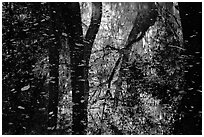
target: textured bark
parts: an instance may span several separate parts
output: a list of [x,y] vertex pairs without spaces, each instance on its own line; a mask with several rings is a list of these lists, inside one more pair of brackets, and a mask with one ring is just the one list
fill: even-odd
[[123,53],[121,61],[121,66],[119,72],[119,74],[116,87],[115,98],[115,107],[117,107],[119,95],[120,90],[121,92],[122,78],[127,76],[127,70],[128,72],[127,66],[129,59],[130,52],[132,48],[132,45],[137,42],[141,40],[144,36],[146,31],[147,31],[150,26],[154,25],[155,22],[158,14],[157,11],[156,5],[153,3],[144,3],[147,7],[147,8],[138,14],[134,22],[133,27],[128,37],[128,39],[126,43],[122,53]]
[[84,59],[86,63],[85,72],[84,71],[85,83],[85,90],[84,88],[85,96],[85,104],[88,105],[89,87],[88,75],[89,67],[89,62],[93,45],[96,35],[97,34],[99,29],[102,16],[102,4],[101,2],[95,3],[93,1],[92,6],[92,13],[91,22],[86,34],[84,42],[85,47],[84,48]]
[[98,3],[93,2],[92,5],[92,13],[91,22],[86,34],[85,39],[86,42],[89,43],[89,44],[90,45],[85,47],[88,52],[89,50],[89,54],[88,55],[92,54],[91,53],[92,46],[94,42],[96,35],[99,29],[100,24],[102,15],[102,3],[98,2]]

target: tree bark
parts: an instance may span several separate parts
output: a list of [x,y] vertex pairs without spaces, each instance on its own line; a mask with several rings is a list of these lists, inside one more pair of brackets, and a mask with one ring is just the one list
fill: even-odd
[[82,26],[80,8],[78,3],[73,3],[69,4],[70,6],[69,13],[69,20],[67,19],[70,26],[66,29],[68,29],[69,40],[71,60],[71,81],[72,91],[73,113],[72,134],[77,135],[82,134],[86,134],[87,122],[87,106],[85,103],[85,96],[84,92],[85,86],[85,74],[84,76],[85,68],[85,61],[83,57],[83,52],[84,48],[83,39]]
[[127,76],[127,72],[128,72],[127,66],[129,59],[130,52],[132,48],[132,45],[137,42],[141,40],[144,36],[146,31],[147,31],[150,26],[154,25],[155,22],[158,14],[157,11],[157,9],[155,3],[144,3],[147,7],[148,8],[138,14],[134,22],[133,27],[128,37],[128,39],[126,43],[122,53],[123,53],[121,61],[121,66],[119,72],[115,94],[115,107],[117,107],[119,95],[120,90],[121,92],[122,78],[123,78]]

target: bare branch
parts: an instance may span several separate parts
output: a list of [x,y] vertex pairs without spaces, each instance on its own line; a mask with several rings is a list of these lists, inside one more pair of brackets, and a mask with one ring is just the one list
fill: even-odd
[[88,43],[85,46],[85,52],[86,56],[85,54],[86,57],[85,57],[88,63],[91,54],[91,50],[95,39],[97,33],[99,29],[100,24],[102,16],[102,3],[100,2],[93,2],[92,5],[92,13],[91,22],[86,34],[85,39],[85,43]]
[[152,3],[147,3],[148,8],[142,12],[138,14],[133,25],[133,27],[128,37],[128,41],[126,43],[125,49],[129,49],[133,43],[137,42],[142,39],[145,34],[145,33],[148,29],[150,26],[154,25],[155,22],[158,14],[157,9],[155,3],[151,2]]
[[[116,62],[116,63],[114,67],[108,80],[107,79],[108,85],[110,85],[112,80],[113,80],[113,77],[121,61],[121,57],[122,59],[121,55]],[[108,88],[110,88],[109,86]]]
[[187,50],[185,49],[184,48],[172,45],[167,45],[170,47],[177,48],[181,50]]
[[85,40],[89,42],[93,42],[98,31],[100,25],[102,14],[102,3],[100,2],[93,2],[92,5],[92,13],[91,22],[86,34],[85,39]]

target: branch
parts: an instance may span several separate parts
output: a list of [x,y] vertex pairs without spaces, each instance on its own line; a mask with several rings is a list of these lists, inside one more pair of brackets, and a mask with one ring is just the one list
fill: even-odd
[[87,57],[88,61],[91,54],[92,44],[93,46],[94,40],[95,38],[97,33],[98,33],[99,28],[102,16],[102,3],[100,2],[93,2],[92,5],[92,13],[91,22],[86,34],[85,38],[85,42],[87,43],[85,46],[85,50]]
[[167,46],[175,48],[185,51],[187,49],[184,49],[184,48],[172,45],[169,45]]
[[[115,66],[114,67],[108,80],[107,79],[108,85],[110,85],[112,80],[113,80],[113,77],[120,63],[122,57],[120,56],[116,62]],[[110,88],[109,86],[108,88]]]
[[151,3],[147,3],[148,8],[144,11],[140,13],[137,16],[133,25],[133,27],[128,37],[127,43],[126,44],[125,49],[129,49],[133,43],[137,42],[143,38],[145,34],[145,33],[148,29],[150,26],[154,25],[155,22],[158,15],[157,9],[155,4],[152,1]]
[[100,24],[102,16],[102,3],[100,2],[93,2],[92,5],[92,13],[91,22],[86,34],[85,39],[86,41],[93,42],[98,31]]
[[131,45],[139,41],[144,37],[145,33],[146,32],[142,32],[138,34],[137,38],[131,41],[126,45],[124,49],[128,50],[129,49],[131,48],[129,47],[133,46]]
[[106,95],[109,95],[112,99],[112,95],[110,91],[111,85],[111,83],[113,79],[115,73],[121,61],[122,56],[120,56],[116,62],[116,63],[107,81],[108,85],[108,89],[106,93]]

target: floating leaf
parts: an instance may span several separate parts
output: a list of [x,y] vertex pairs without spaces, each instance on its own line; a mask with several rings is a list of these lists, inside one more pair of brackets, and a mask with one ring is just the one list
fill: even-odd
[[193,90],[193,88],[188,88],[188,90]]
[[25,107],[19,106],[17,107],[20,109],[25,109]]
[[30,87],[30,85],[26,85],[28,86],[24,86],[22,89],[21,87],[21,91],[25,91],[29,89]]
[[76,45],[80,47],[85,45],[82,45],[84,44],[79,43],[75,43]]
[[67,33],[62,33],[62,36],[66,36],[67,38]]
[[186,91],[182,90],[183,91],[179,91],[180,94],[186,94]]
[[53,114],[53,110],[52,112],[49,112],[49,115]]

